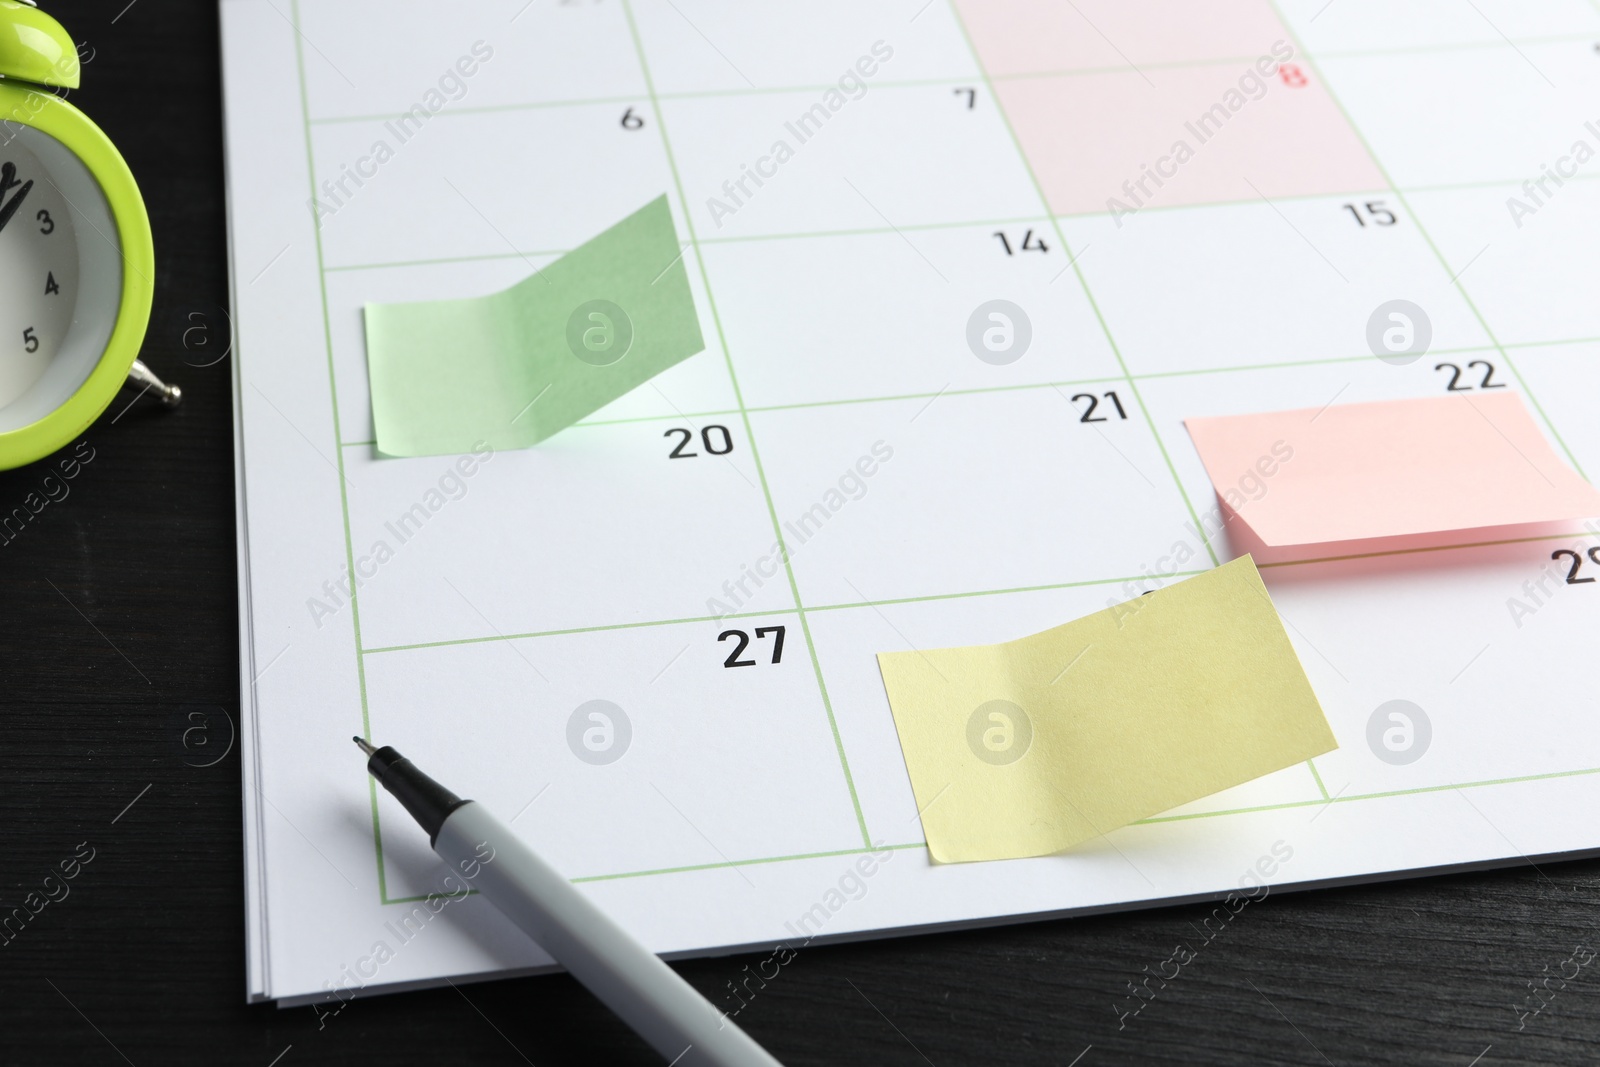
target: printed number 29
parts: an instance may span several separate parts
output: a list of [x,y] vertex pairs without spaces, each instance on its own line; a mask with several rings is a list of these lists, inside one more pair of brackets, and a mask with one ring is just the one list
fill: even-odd
[[[1594,577],[1577,577],[1583,561],[1576,551],[1569,549],[1561,549],[1553,552],[1550,558],[1554,561],[1566,557],[1570,557],[1571,564],[1565,579],[1565,584],[1582,584],[1596,582]],[[1600,559],[1596,559],[1596,553],[1600,551],[1600,546],[1588,548],[1587,555],[1591,562],[1600,563]]]
[[[731,629],[722,632],[718,637],[719,643],[731,638],[736,639],[736,645],[724,662],[724,667],[730,668],[757,665],[756,659],[739,659],[751,642],[751,636],[742,630]],[[776,664],[781,662],[785,633],[785,626],[776,626],[756,628],[754,632],[756,640],[763,640],[769,633],[774,636],[772,652],[770,663]]]

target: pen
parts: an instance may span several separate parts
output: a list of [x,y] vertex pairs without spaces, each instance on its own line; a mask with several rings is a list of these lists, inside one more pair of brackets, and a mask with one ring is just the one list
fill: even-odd
[[778,1062],[659,958],[632,937],[527,846],[481,804],[461,798],[422,772],[392,747],[375,748],[358,735],[353,740],[368,757],[367,770],[429,834],[434,851],[561,964],[592,993],[675,1067],[781,1067]]

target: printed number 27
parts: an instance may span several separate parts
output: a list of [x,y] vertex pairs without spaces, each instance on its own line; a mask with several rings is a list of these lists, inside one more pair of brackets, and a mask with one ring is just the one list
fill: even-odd
[[[751,642],[751,635],[741,630],[731,629],[722,632],[718,637],[719,643],[731,638],[736,639],[737,644],[724,662],[724,667],[730,668],[757,665],[756,659],[739,659]],[[769,633],[773,635],[774,639],[770,663],[776,664],[781,662],[785,633],[785,626],[776,626],[755,628],[754,633],[756,640],[764,639]]]

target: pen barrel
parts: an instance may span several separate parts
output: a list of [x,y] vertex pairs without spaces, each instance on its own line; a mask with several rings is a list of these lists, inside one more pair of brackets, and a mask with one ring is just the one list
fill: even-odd
[[682,1067],[780,1067],[774,1059],[666,964],[624,930],[480,804],[468,802],[451,813],[440,828],[433,847],[442,858],[672,1064]]

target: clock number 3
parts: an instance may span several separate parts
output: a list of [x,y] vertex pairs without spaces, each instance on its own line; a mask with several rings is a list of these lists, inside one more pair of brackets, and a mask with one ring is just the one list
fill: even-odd
[[55,226],[54,222],[48,210],[40,210],[35,217],[40,224],[40,234],[47,235],[53,233]]

